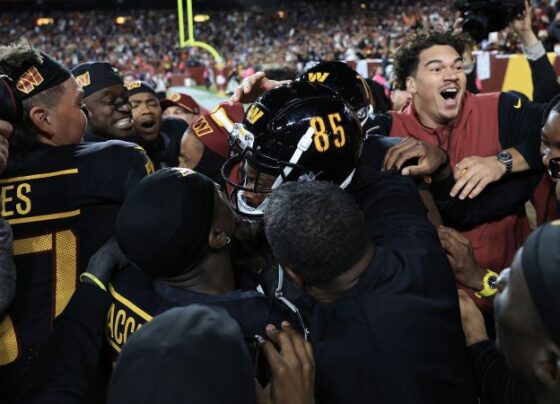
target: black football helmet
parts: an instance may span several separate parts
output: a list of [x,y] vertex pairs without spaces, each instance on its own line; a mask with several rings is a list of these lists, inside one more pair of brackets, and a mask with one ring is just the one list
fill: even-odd
[[[230,135],[230,139],[232,154],[222,168],[222,175],[227,184],[229,197],[234,207],[239,213],[249,216],[262,216],[266,203],[266,195],[282,183],[288,181],[300,181],[325,180],[334,182],[345,188],[352,180],[361,152],[363,138],[359,120],[351,107],[336,93],[327,87],[320,84],[301,81],[279,86],[263,94],[249,107],[241,124],[235,125]],[[247,168],[256,173],[252,181],[247,180]],[[258,204],[249,200],[256,194],[260,195]]]
[[338,61],[323,61],[304,71],[296,80],[323,84],[338,93],[343,99],[349,103],[356,113],[363,126],[369,115],[373,113],[372,93],[370,88],[364,78],[346,63]]

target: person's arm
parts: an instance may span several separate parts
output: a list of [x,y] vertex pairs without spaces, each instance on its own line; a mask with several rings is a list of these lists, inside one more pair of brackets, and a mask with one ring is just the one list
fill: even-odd
[[[499,139],[502,150],[512,154],[512,164],[511,173],[521,173],[529,170],[542,171],[543,167],[540,152],[540,132],[544,105],[531,102],[518,94],[507,92],[500,94],[498,105]],[[477,197],[489,184],[497,182],[503,178],[508,176],[505,164],[499,162],[496,155],[489,156],[471,156],[463,159],[454,167],[454,174],[456,182],[452,190],[452,196],[459,195],[460,199]]]
[[483,223],[501,218],[514,213],[522,209],[526,201],[530,200],[542,177],[542,172],[516,174],[487,186],[482,193],[475,198],[466,198],[462,200],[456,197],[451,196],[451,191],[456,184],[452,174],[430,184],[430,188],[444,222],[448,226],[461,230],[466,230]]
[[290,82],[290,80],[281,81],[271,80],[267,78],[263,72],[257,72],[249,77],[245,78],[235,90],[229,101],[232,106],[235,102],[248,103],[252,103],[263,93],[276,87],[282,84]]
[[402,169],[403,175],[429,176],[430,183],[429,187],[444,223],[448,226],[461,229],[471,228],[481,223],[511,214],[519,210],[526,201],[530,199],[541,178],[541,173],[529,173],[513,175],[506,179],[490,185],[476,198],[462,199],[452,196],[452,190],[456,184],[445,151],[436,146],[410,139],[406,139],[388,150],[382,165],[385,170],[402,168],[404,163],[413,158],[417,159],[416,163]]
[[527,0],[524,14],[519,18],[514,19],[511,24],[512,29],[517,35],[521,42],[523,52],[527,59],[530,65],[533,87],[533,101],[539,103],[547,103],[556,95],[560,92],[560,85],[557,81],[557,77],[553,67],[548,58],[544,47],[542,43],[535,34],[532,28],[532,8],[530,2]]
[[486,331],[482,314],[475,304],[464,291],[459,291],[459,298],[462,326],[464,331],[469,361],[472,369],[478,394],[482,402],[490,404],[526,404],[531,402],[531,396],[527,385],[513,375],[505,362],[504,358],[499,354],[493,341],[489,340]]
[[87,271],[80,276],[80,284],[64,311],[54,322],[53,331],[31,371],[30,381],[19,402],[28,404],[32,403],[75,404],[82,403],[88,392],[100,359],[104,335],[103,331],[106,319],[106,315],[112,300],[106,289],[114,270],[123,266],[126,261],[113,237],[91,257]]
[[356,201],[364,214],[368,235],[376,245],[400,247],[415,245],[424,248],[428,244],[441,249],[434,226],[427,219],[427,211],[420,196],[416,185],[412,179],[405,176],[397,175],[377,174],[371,181],[369,186],[356,191],[351,191]]
[[111,300],[110,296],[97,286],[89,283],[81,283],[64,311],[55,321],[53,331],[38,360],[32,369],[30,380],[20,403],[52,403],[62,404],[81,403],[89,390],[89,383],[94,375],[100,358],[103,336],[103,327]]
[[[0,217],[0,319],[2,318],[7,308],[11,302],[15,294],[16,282],[16,270],[13,259],[12,248],[13,237],[11,228],[8,223],[4,219]],[[0,173],[2,173],[7,165],[9,154],[9,148],[8,139],[13,130],[13,126],[7,121],[0,120]]]
[[10,304],[15,294],[16,286],[16,270],[13,259],[12,246],[13,237],[11,228],[8,223],[4,219],[0,217],[0,319],[2,318],[6,310]]

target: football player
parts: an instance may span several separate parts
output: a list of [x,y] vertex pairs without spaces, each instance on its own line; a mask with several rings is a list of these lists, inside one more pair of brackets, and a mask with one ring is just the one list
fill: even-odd
[[[286,316],[271,304],[265,296],[254,291],[243,292],[236,290],[231,256],[232,242],[237,225],[237,220],[231,207],[217,185],[207,177],[188,169],[178,168],[164,168],[143,179],[125,202],[118,216],[116,228],[117,239],[124,255],[134,264],[126,267],[112,278],[108,289],[113,301],[107,316],[106,333],[113,358],[117,355],[128,338],[144,324],[158,314],[178,306],[186,306],[195,303],[222,306],[239,323],[246,336],[264,333],[265,326],[270,322],[277,324]],[[162,199],[168,202],[162,205]]]
[[81,143],[87,123],[86,112],[83,102],[83,91],[68,69],[48,55],[23,42],[17,45],[0,46],[0,74],[8,74],[15,82],[14,92],[21,100],[23,108],[22,119],[14,123],[14,130],[10,138],[10,157],[7,168],[0,177],[1,214],[11,225],[14,233],[13,252],[18,273],[16,295],[0,325],[0,401],[10,404],[25,383],[29,368],[39,353],[51,330],[53,320],[62,312],[75,290],[78,276],[85,268],[90,257],[114,232],[114,222],[119,208],[125,197],[142,177],[153,169],[145,153],[135,145],[117,140],[95,144]]
[[125,85],[128,91],[132,109],[134,136],[133,140],[145,149],[156,169],[167,167],[177,167],[179,163],[180,146],[181,138],[187,129],[188,125],[184,120],[170,117],[162,121],[162,111],[155,90],[145,82],[137,81],[133,81]]
[[72,69],[72,73],[83,90],[84,96],[84,103],[90,112],[86,133],[84,137],[85,141],[94,142],[105,141],[111,139],[129,139],[132,135],[132,118],[131,107],[126,89],[115,67],[106,62],[86,62]]
[[[399,302],[398,296],[391,294],[400,288],[406,289],[420,301],[433,303],[417,306],[445,336],[440,341],[446,357],[434,358],[430,364],[445,371],[446,378],[451,374],[456,390],[470,396],[472,386],[464,370],[467,363],[460,329],[458,304],[454,280],[445,253],[440,249],[436,229],[427,222],[425,209],[412,178],[380,172],[370,163],[365,164],[360,158],[364,140],[360,121],[349,104],[339,95],[324,85],[302,81],[297,81],[274,88],[263,94],[248,109],[242,124],[232,130],[233,154],[223,168],[224,178],[234,190],[230,194],[230,201],[240,213],[253,218],[263,217],[268,205],[269,197],[282,184],[288,182],[302,183],[319,180],[329,181],[348,191],[364,215],[367,236],[380,252],[384,247],[401,251],[416,248],[434,255],[429,264],[411,260],[405,265],[389,294]],[[299,295],[274,284],[265,286],[267,292],[279,297],[286,294],[298,305],[305,300],[305,295]],[[415,234],[417,228],[423,234],[413,246],[399,233],[409,231]],[[325,336],[316,343],[321,344],[334,336],[323,330],[310,328],[312,341],[315,332]],[[230,173],[239,163],[242,168],[242,181],[232,180]],[[451,398],[452,389],[441,393],[433,402],[441,402],[440,397]],[[441,154],[434,166],[445,165],[445,153]],[[425,396],[425,390],[417,402],[428,402],[432,397]],[[416,220],[419,227],[414,229],[410,227]],[[279,268],[279,279],[283,280],[283,271]],[[304,314],[313,307],[302,307]],[[390,348],[381,348],[386,355]],[[314,229],[308,228],[309,234],[314,234]],[[319,383],[333,384],[323,379]],[[431,331],[424,329],[426,338]],[[317,363],[320,368],[322,362],[320,357]]]

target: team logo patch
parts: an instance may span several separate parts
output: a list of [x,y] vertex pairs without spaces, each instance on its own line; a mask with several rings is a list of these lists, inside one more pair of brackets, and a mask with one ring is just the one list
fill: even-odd
[[310,82],[318,82],[322,83],[323,82],[327,79],[330,74],[331,73],[326,72],[324,73],[316,72],[318,73],[312,72],[310,73],[308,73],[308,78]]
[[17,82],[16,87],[21,93],[29,94],[42,84],[44,82],[44,78],[37,69],[36,67],[32,67],[22,74]]
[[126,83],[125,85],[126,89],[130,91],[134,89],[140,88],[142,84],[140,81],[132,81],[134,82]]
[[89,72],[85,72],[85,73],[76,77],[75,78],[79,85],[83,88],[89,86],[91,83],[90,74]]
[[193,127],[193,131],[197,137],[201,138],[199,137],[205,136],[212,133],[213,132],[213,128],[211,127],[209,123],[206,119],[207,118],[203,116],[199,118],[199,119]]
[[247,112],[246,118],[251,124],[255,124],[259,119],[261,119],[264,114],[264,113],[256,104],[251,105],[251,106]]
[[170,95],[169,98],[170,101],[177,102],[181,100],[181,94],[175,93],[174,93]]

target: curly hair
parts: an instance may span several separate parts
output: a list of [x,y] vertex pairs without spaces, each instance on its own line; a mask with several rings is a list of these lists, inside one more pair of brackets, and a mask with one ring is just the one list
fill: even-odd
[[396,88],[406,91],[406,81],[407,77],[414,75],[418,67],[420,55],[422,51],[437,45],[446,45],[454,48],[461,57],[464,52],[473,43],[468,35],[463,33],[454,33],[450,31],[444,31],[440,29],[432,28],[431,29],[415,31],[408,37],[406,42],[397,49],[394,60],[394,66],[393,71]]

